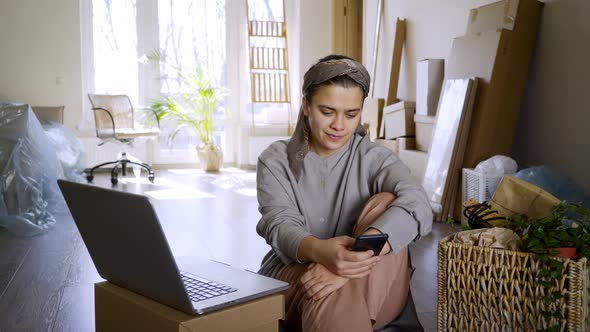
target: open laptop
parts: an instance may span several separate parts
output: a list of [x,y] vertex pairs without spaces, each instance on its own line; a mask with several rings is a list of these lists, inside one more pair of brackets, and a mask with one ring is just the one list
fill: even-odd
[[288,288],[287,283],[211,260],[194,257],[176,262],[173,256],[154,209],[148,198],[144,196],[61,180],[58,183],[79,231],[100,276],[112,283],[189,314],[201,314],[284,290]]

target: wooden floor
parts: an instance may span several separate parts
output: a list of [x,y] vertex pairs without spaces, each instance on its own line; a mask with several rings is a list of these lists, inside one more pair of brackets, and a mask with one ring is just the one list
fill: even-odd
[[[100,279],[69,213],[57,215],[57,223],[53,229],[41,235],[33,237],[16,237],[4,229],[0,229],[0,331],[94,331],[94,305],[93,284]],[[201,256],[256,271],[263,256],[270,247],[255,233],[255,226],[259,218],[256,199],[255,173],[236,169],[225,169],[216,175],[187,169],[158,172],[155,184],[151,184],[145,179],[126,178],[120,181],[116,189],[145,194],[151,197],[172,250],[175,256]],[[432,233],[412,245],[411,252],[416,271],[411,282],[416,306],[426,331],[436,331],[436,286],[437,248],[438,240],[452,232],[449,226],[436,223]],[[108,176],[99,175],[95,181],[97,185],[111,187]],[[107,208],[97,203],[96,208]]]

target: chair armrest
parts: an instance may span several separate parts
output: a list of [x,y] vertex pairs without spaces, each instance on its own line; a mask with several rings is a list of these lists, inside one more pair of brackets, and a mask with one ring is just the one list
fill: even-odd
[[[106,113],[110,118],[112,125],[112,136],[114,139],[115,135],[115,124],[114,119],[111,113],[111,112],[104,108],[100,107],[95,107],[97,108],[92,108],[92,109],[96,116],[97,111],[107,112]],[[97,137],[99,137],[99,129],[97,125],[96,129]]]

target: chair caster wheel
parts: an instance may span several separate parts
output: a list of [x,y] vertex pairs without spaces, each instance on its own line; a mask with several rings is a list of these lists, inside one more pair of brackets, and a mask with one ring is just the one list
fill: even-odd
[[91,183],[92,182],[94,177],[92,176],[94,175],[87,175],[86,178],[88,183]]
[[117,177],[111,177],[111,182],[114,186],[115,185],[119,182],[118,181]]
[[154,173],[150,173],[148,176],[148,180],[152,183],[154,183],[155,178],[155,174]]

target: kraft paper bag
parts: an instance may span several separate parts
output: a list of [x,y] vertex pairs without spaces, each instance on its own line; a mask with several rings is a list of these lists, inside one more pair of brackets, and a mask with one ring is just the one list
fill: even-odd
[[490,201],[492,210],[496,210],[500,216],[508,217],[517,214],[523,214],[535,219],[546,217],[551,213],[551,207],[561,201],[559,199],[542,189],[526,181],[510,176],[504,176]]

